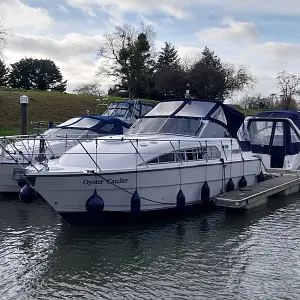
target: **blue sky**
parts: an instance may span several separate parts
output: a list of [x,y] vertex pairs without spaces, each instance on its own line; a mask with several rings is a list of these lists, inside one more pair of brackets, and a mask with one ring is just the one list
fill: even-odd
[[[268,4],[258,0],[150,0],[19,0],[5,0],[0,2],[0,16],[6,21],[6,25],[15,36],[9,43],[5,52],[7,63],[12,63],[25,56],[53,59],[61,69],[64,76],[68,81],[69,92],[80,83],[100,80],[94,76],[101,61],[95,55],[101,43],[102,35],[106,32],[112,31],[115,25],[129,24],[138,25],[142,21],[147,24],[152,24],[156,32],[156,39],[157,49],[165,41],[171,41],[178,49],[179,53],[182,57],[186,55],[195,56],[207,45],[214,50],[224,60],[239,65],[246,65],[257,78],[258,84],[251,93],[261,92],[265,94],[277,92],[275,77],[278,72],[285,70],[300,75],[300,45],[298,39],[300,28],[300,6],[297,0],[288,0],[284,1],[274,0]],[[108,79],[101,83],[106,88],[112,82]]]

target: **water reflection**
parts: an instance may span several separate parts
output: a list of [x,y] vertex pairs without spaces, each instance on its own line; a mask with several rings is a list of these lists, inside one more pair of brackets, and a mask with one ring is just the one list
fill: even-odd
[[300,221],[299,217],[300,203],[297,196],[287,198],[274,198],[267,206],[243,215],[227,214],[222,210],[178,220],[160,221],[155,224],[141,225],[133,227],[70,227],[62,221],[43,200],[30,205],[26,205],[17,201],[0,201],[0,275],[2,279],[0,283],[0,299],[74,299],[281,299],[297,299],[300,289],[298,279],[300,274],[299,241]]

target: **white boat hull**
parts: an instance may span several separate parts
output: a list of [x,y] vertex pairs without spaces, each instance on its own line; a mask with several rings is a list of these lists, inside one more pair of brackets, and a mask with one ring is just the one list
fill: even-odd
[[[176,200],[178,192],[181,188],[185,197],[185,202],[187,206],[196,205],[203,202],[201,198],[201,189],[204,182],[207,181],[210,189],[210,197],[216,196],[223,190],[224,190],[229,179],[231,177],[237,189],[240,178],[244,175],[249,186],[256,183],[256,176],[260,171],[260,162],[256,159],[247,159],[244,163],[244,174],[243,173],[243,161],[225,162],[225,181],[223,174],[223,166],[221,162],[217,160],[210,163],[206,166],[204,162],[200,163],[184,163],[181,168],[177,167],[165,167],[160,169],[140,170],[137,173],[133,171],[129,172],[108,173],[98,176],[93,174],[81,173],[71,175],[69,174],[60,174],[48,176],[45,172],[35,177],[31,178],[32,185],[47,202],[72,225],[85,220],[81,215],[78,220],[74,220],[70,215],[83,214],[88,214],[86,208],[86,202],[96,188],[98,195],[104,200],[104,208],[101,215],[116,213],[121,213],[130,215],[131,209],[131,198],[136,188],[141,199],[141,203],[140,207],[141,213],[148,212],[171,210],[176,208]],[[96,216],[97,222],[102,222],[102,216]]]
[[[18,164],[14,163],[0,163],[0,193],[19,193],[21,187],[19,186],[17,181],[13,179],[13,172],[15,168],[21,168]],[[24,168],[26,167],[24,164]]]

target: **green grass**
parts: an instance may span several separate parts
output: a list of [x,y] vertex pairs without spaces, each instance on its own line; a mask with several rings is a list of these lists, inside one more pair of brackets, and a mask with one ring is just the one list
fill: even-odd
[[[58,92],[36,91],[30,91],[4,88],[0,88],[0,135],[9,135],[20,134],[20,107],[19,100],[20,96],[24,94],[29,97],[29,114],[28,119],[29,123],[28,128],[30,132],[31,126],[31,122],[42,121],[46,121],[63,122],[73,117],[77,116],[84,115],[86,110],[89,110],[90,115],[101,115],[106,108],[103,106],[99,106],[96,110],[97,101],[95,100],[103,97],[98,96],[78,95]],[[237,106],[240,111],[247,115],[255,114],[262,110],[243,110]],[[109,97],[107,103],[117,100],[124,99],[119,97]],[[144,101],[158,103],[154,100],[142,100]]]
[[[105,106],[95,106],[99,103],[95,100],[103,97],[97,96],[79,95],[55,92],[35,91],[28,91],[12,89],[0,89],[0,132],[19,133],[18,129],[20,125],[20,105],[19,100],[20,96],[24,94],[29,97],[28,118],[28,122],[45,121],[63,122],[73,117],[77,116],[84,115],[86,110],[89,110],[90,115],[101,115],[105,109]],[[107,103],[117,100],[124,99],[119,97],[109,97]],[[150,100],[144,100],[144,101],[154,102]]]

